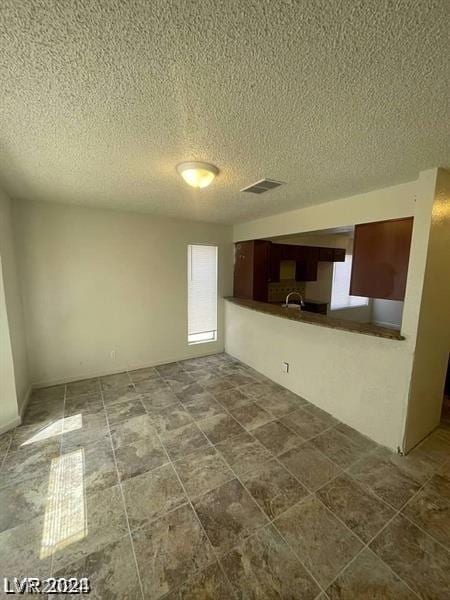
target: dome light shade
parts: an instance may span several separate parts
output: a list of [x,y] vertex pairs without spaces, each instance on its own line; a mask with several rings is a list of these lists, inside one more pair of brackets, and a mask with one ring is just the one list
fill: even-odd
[[184,162],[177,165],[177,171],[183,178],[188,185],[198,188],[205,188],[211,183],[219,171],[216,166],[203,162]]

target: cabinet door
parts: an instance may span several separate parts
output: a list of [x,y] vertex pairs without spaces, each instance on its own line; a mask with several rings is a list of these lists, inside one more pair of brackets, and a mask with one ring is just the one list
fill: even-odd
[[253,268],[254,244],[253,240],[248,242],[240,242],[235,244],[234,286],[234,296],[238,298],[251,299],[253,298]]
[[270,242],[262,240],[257,240],[254,242],[253,273],[253,299],[262,302],[267,302],[268,296],[268,285],[270,278]]
[[373,298],[396,300],[404,300],[413,222],[413,217],[408,218],[356,225],[355,229],[350,290],[351,295],[363,296]]
[[280,282],[280,244],[271,244],[269,251],[270,255],[269,264],[270,262],[269,269],[269,277],[271,282]]
[[317,281],[317,269],[318,265],[317,261],[311,260],[296,260],[296,268],[295,277],[296,281],[308,282],[309,281]]
[[333,262],[334,260],[334,248],[323,247],[319,247],[319,259],[320,261],[329,262]]
[[334,248],[333,251],[333,262],[345,262],[346,250],[341,248]]

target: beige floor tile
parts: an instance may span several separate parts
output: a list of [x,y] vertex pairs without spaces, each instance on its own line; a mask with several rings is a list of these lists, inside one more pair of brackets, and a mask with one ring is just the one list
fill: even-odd
[[437,543],[433,539],[402,516],[397,516],[392,523],[387,526],[370,545],[371,549],[401,578],[415,591],[423,598],[435,600],[448,598],[450,587],[450,553]]
[[362,549],[363,545],[352,533],[333,516],[317,498],[311,497],[302,501],[276,519],[274,523],[299,558],[323,587],[329,585],[339,573],[356,555]]
[[254,531],[268,522],[261,510],[242,485],[236,478],[218,487],[197,499],[192,504],[217,554],[223,554],[251,535]]

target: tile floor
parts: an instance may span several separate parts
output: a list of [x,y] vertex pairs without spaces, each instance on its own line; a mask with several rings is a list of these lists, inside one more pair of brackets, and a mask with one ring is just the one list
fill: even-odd
[[0,438],[0,576],[90,577],[92,590],[88,598],[123,599],[276,599],[450,599],[450,429],[440,428],[405,458],[392,454],[316,407],[225,354],[221,354],[34,391],[22,426]]

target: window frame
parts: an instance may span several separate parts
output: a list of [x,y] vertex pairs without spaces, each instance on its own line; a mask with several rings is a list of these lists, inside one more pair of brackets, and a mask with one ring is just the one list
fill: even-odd
[[[219,289],[219,247],[217,244],[207,243],[189,243],[187,246],[187,279],[186,277],[187,285],[187,342],[189,346],[214,342],[218,340],[218,311]],[[189,334],[189,293],[190,271],[190,248],[194,246],[202,246],[211,247],[216,249],[216,287],[215,285],[216,297],[215,314],[216,328],[202,332],[198,332],[194,334]],[[192,339],[196,337],[199,339]]]

